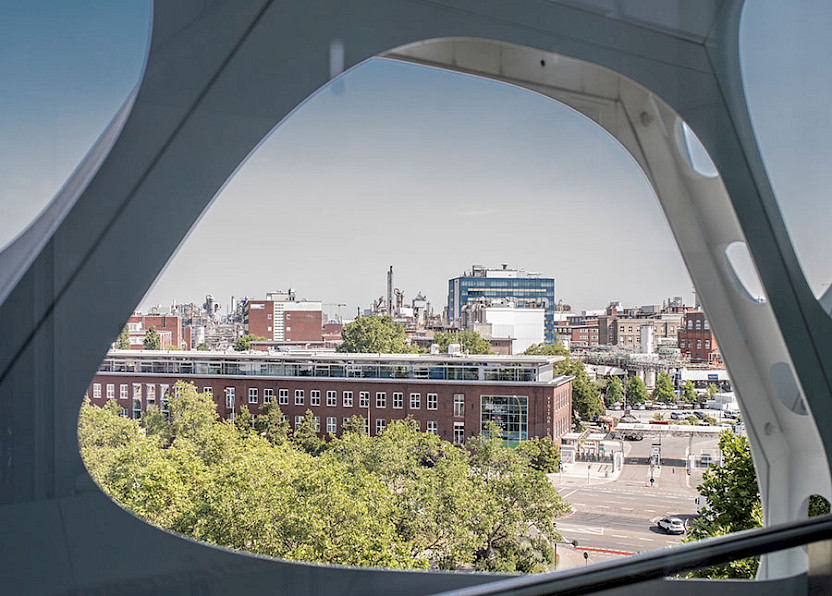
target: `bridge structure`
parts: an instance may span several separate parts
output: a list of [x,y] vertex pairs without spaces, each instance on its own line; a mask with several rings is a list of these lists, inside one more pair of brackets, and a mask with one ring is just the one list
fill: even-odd
[[[803,275],[754,138],[740,75],[738,32],[743,0],[515,0],[421,0],[281,2],[274,0],[156,1],[152,34],[141,81],[99,140],[42,215],[0,254],[0,529],[2,586],[11,593],[135,592],[224,593],[279,590],[294,593],[416,594],[463,588],[472,593],[589,593],[700,593],[701,582],[661,580],[663,574],[723,557],[765,553],[756,583],[710,582],[713,593],[806,593],[811,570],[804,543],[828,537],[832,524],[805,522],[810,494],[832,497],[832,291],[816,300]],[[641,166],[661,205],[715,333],[738,394],[760,483],[766,530],[638,558],[627,567],[599,566],[543,578],[498,579],[488,575],[352,569],[278,561],[209,546],[151,527],[108,499],[88,476],[77,448],[77,415],[84,390],[127,317],[217,193],[268,133],[310,96],[362,61],[378,56],[451,70],[526,88],[575,109],[608,132]],[[763,302],[747,291],[725,250],[746,246],[766,294]],[[704,174],[694,167],[686,145],[686,127],[697,135],[719,174]],[[153,242],[146,242],[146,229],[156,230]]]

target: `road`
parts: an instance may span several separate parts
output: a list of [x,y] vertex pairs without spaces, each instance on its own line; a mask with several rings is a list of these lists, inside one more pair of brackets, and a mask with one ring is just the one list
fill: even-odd
[[[663,465],[652,470],[647,462],[652,446],[651,439],[625,443],[625,465],[617,480],[592,484],[585,479],[564,477],[557,479],[555,483],[560,492],[573,507],[574,513],[558,521],[558,527],[567,542],[577,540],[579,546],[622,552],[640,552],[679,544],[684,536],[668,535],[658,528],[656,521],[663,516],[677,516],[684,520],[696,515],[694,499],[697,495],[696,487],[701,481],[701,470],[695,470],[688,476],[685,466],[687,452],[707,449],[716,443],[714,439],[690,441],[681,437],[662,438]],[[597,561],[618,555],[593,551],[592,560]],[[649,482],[652,473],[654,484]]]

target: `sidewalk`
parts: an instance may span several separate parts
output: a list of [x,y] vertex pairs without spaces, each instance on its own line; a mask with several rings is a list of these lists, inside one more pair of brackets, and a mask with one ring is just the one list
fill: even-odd
[[563,484],[574,484],[576,480],[581,480],[586,484],[604,484],[617,480],[623,470],[623,466],[617,471],[613,472],[613,468],[612,463],[592,462],[577,462],[563,465],[563,472],[546,475],[554,485]]
[[[628,555],[618,555],[600,552],[598,553],[573,548],[569,543],[561,542],[557,546],[558,558],[558,565],[555,571],[563,571],[569,569],[580,567],[616,558],[619,558]],[[583,557],[585,552],[587,552],[588,558]]]

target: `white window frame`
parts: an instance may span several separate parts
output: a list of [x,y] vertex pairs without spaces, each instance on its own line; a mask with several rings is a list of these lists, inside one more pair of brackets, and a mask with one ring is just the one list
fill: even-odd
[[386,396],[386,392],[376,392],[376,408],[386,408],[387,399]]
[[427,410],[438,410],[438,393],[427,393],[426,399],[427,403]]
[[312,424],[313,428],[316,432],[320,432],[321,425],[320,424],[320,417],[316,416],[312,416]]
[[342,398],[343,407],[353,407],[354,403],[353,396],[353,391],[343,391]]
[[115,397],[115,384],[107,384],[106,387],[106,395],[107,399],[114,399]]
[[96,398],[101,398],[101,383],[94,383],[93,386],[93,397]]
[[295,415],[295,420],[294,429],[296,429],[299,427],[303,420],[304,416],[300,415]]
[[304,401],[305,399],[304,394],[304,390],[302,389],[296,389],[294,393],[294,404],[297,405],[304,405]]
[[327,432],[333,434],[337,434],[337,417],[327,417],[326,422]]
[[147,405],[155,405],[156,401],[156,390],[155,384],[149,383],[145,385],[146,397],[146,401]]
[[264,404],[268,404],[272,402],[274,395],[274,389],[272,388],[264,388],[263,396],[263,400]]
[[321,391],[316,389],[312,389],[314,390],[310,390],[310,406],[321,406]]
[[453,397],[454,398],[453,407],[453,417],[464,417],[465,411],[465,394],[456,393]]
[[226,409],[233,409],[235,402],[235,387],[227,387],[224,389]]
[[332,390],[328,390],[326,394],[326,405],[329,407],[337,407],[337,391]]
[[454,444],[460,444],[464,443],[465,437],[465,426],[464,422],[455,421],[453,429],[453,440]]
[[258,399],[258,388],[254,387],[248,387],[248,404],[257,404],[259,400]]
[[376,418],[375,421],[375,429],[376,435],[377,435],[383,431],[386,427],[386,419]]
[[122,399],[129,399],[129,385],[125,383],[121,384],[120,385],[120,391],[119,398]]
[[370,392],[366,391],[359,391],[359,408],[365,409],[370,407]]
[[[132,390],[133,388],[132,395],[133,399],[137,399],[141,400],[142,396],[142,383],[132,383]],[[100,391],[98,396],[100,398]]]
[[206,386],[204,387],[203,388],[203,392],[204,396],[208,397],[212,399],[213,399],[213,387],[211,386]]
[[421,393],[410,393],[410,409],[421,409]]
[[279,405],[284,405],[284,406],[289,404],[289,390],[284,388],[280,388],[282,389],[278,389],[278,401]]
[[438,435],[439,434],[437,421],[427,421],[426,432],[432,433],[436,435]]
[[167,384],[160,384],[160,400],[161,410],[164,414],[169,412],[168,404],[169,396],[169,390],[170,386]]
[[393,392],[392,403],[392,407],[395,409],[403,409],[403,392]]

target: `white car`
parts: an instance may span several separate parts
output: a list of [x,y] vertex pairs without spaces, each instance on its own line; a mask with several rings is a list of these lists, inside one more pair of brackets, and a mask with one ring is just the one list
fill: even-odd
[[680,518],[674,517],[667,517],[659,519],[657,526],[669,534],[685,534],[685,527],[683,522]]

